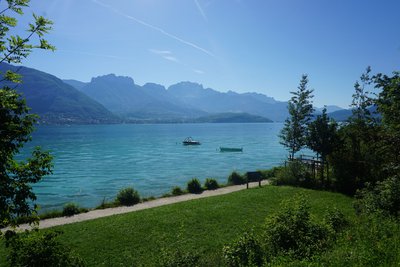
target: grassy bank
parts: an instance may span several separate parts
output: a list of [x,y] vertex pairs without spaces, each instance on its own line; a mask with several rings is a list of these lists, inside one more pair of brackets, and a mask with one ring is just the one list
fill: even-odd
[[[267,187],[247,190],[226,195],[197,200],[121,215],[57,227],[55,229],[63,231],[62,241],[68,244],[83,257],[89,266],[129,266],[136,265],[153,266],[160,255],[162,249],[180,249],[186,251],[194,251],[202,256],[202,261],[204,265],[218,266],[222,265],[222,249],[223,245],[235,239],[244,231],[254,227],[258,229],[264,221],[265,217],[277,210],[281,201],[290,198],[295,194],[301,192],[305,193],[309,198],[313,214],[320,219],[327,208],[338,207],[350,218],[354,214],[351,203],[351,199],[342,195],[326,192],[307,190],[298,188],[266,186]],[[0,251],[1,265],[4,265],[5,252],[3,247]]]

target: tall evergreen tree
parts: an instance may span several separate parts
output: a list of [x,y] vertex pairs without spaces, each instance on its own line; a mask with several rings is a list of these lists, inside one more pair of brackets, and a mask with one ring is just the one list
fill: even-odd
[[302,149],[306,145],[307,135],[307,126],[311,119],[314,109],[312,103],[312,94],[313,90],[307,88],[308,80],[308,76],[303,74],[300,83],[296,92],[291,92],[292,96],[288,103],[288,107],[289,117],[285,121],[284,127],[281,131],[279,136],[281,140],[280,143],[285,146],[288,150],[290,154],[290,159],[294,158],[295,153]]

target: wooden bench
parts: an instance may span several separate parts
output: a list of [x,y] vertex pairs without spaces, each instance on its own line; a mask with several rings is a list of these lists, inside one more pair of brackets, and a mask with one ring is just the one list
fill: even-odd
[[261,187],[262,176],[261,172],[257,171],[253,172],[247,172],[246,175],[247,190],[249,187],[249,183],[252,182],[257,182],[259,183],[259,187]]

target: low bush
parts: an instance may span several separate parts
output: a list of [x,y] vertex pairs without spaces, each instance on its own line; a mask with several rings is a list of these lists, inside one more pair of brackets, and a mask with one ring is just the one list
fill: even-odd
[[285,167],[282,166],[278,166],[280,167],[274,167],[270,169],[264,170],[259,170],[260,174],[261,172],[262,178],[263,180],[267,180],[276,177],[280,171]]
[[336,245],[331,250],[327,251],[320,256],[316,265],[321,266],[398,266],[400,261],[400,255],[399,251],[400,245],[400,225],[397,219],[390,216],[383,216],[382,214],[373,213],[369,214],[364,214],[357,216],[354,222],[341,234],[337,236]]
[[376,184],[376,186],[374,187],[368,185],[365,189],[358,191],[356,195],[355,208],[358,213],[372,213],[376,212],[385,214],[386,215],[396,216],[400,216],[400,176],[396,175]]
[[273,184],[278,185],[284,185],[299,186],[307,188],[313,188],[316,186],[312,174],[307,166],[303,163],[297,160],[286,163],[288,164],[284,167],[276,170],[276,176],[274,180],[273,179]]
[[64,205],[62,213],[63,216],[72,216],[80,213],[80,209],[78,205],[75,203],[68,203]]
[[172,195],[176,196],[184,194],[184,192],[179,186],[175,186],[172,190],[172,192],[171,190]]
[[6,236],[6,246],[9,250],[8,259],[9,266],[29,266],[33,267],[52,266],[85,266],[84,261],[77,255],[72,252],[70,248],[59,242],[56,237],[61,234],[58,232],[40,232],[35,230],[30,232],[26,232],[18,235],[9,231]]
[[325,216],[324,220],[327,225],[331,227],[331,229],[335,231],[335,232],[339,232],[346,228],[349,224],[349,221],[345,216],[339,209],[335,208],[331,210],[328,210],[327,214]]
[[157,266],[164,267],[184,267],[188,266],[192,267],[200,266],[200,255],[195,252],[182,251],[181,249],[173,250],[168,250],[162,249],[158,264]]
[[234,267],[238,266],[261,266],[263,262],[264,253],[261,245],[259,241],[252,232],[246,232],[245,234],[235,241],[230,244],[223,247],[223,256],[228,266]]
[[188,182],[187,185],[187,189],[189,193],[191,193],[198,194],[202,192],[202,188],[200,183],[198,179],[196,178],[194,178]]
[[117,203],[118,203],[125,206],[131,206],[136,204],[140,202],[140,197],[138,192],[131,187],[129,187],[120,190],[116,198]]
[[211,178],[207,178],[205,181],[204,186],[207,190],[215,190],[219,188],[220,187],[217,181],[216,180]]
[[234,171],[229,175],[228,180],[228,184],[233,185],[238,185],[245,184],[246,182],[246,178],[242,175],[235,171]]
[[310,258],[310,257],[326,248],[332,232],[326,225],[317,223],[311,220],[310,212],[310,207],[304,197],[300,196],[301,197],[296,197],[292,200],[283,203],[282,209],[276,214],[267,218],[264,228],[263,240],[267,249],[267,255],[270,257],[275,257],[284,254],[294,258],[301,259]]

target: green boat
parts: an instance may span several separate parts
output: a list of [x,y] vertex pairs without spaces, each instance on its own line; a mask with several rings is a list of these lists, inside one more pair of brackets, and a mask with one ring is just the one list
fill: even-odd
[[243,152],[243,148],[239,148],[225,147],[220,147],[220,152]]

